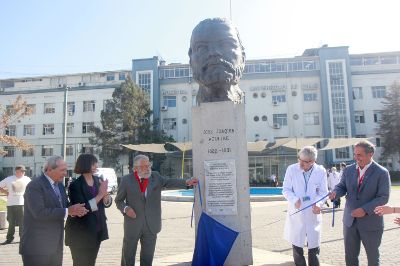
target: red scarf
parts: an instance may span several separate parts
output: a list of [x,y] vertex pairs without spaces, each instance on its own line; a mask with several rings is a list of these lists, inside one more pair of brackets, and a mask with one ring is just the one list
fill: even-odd
[[140,181],[140,178],[137,172],[138,171],[134,171],[134,175],[140,187],[141,193],[143,193],[144,194],[146,190],[149,180],[148,178],[143,178],[141,183]]

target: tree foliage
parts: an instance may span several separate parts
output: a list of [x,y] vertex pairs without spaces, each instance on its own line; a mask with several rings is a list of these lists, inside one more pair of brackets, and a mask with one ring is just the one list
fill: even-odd
[[[21,119],[32,114],[32,107],[28,106],[27,102],[20,96],[18,96],[15,101],[14,101],[9,105],[5,106],[0,103],[0,143],[7,146],[12,146],[22,150],[28,150],[32,148],[32,145],[27,142],[27,141],[20,139],[15,136],[11,136],[9,133],[10,126],[12,126],[19,122]],[[3,156],[7,154],[7,151],[4,150],[4,148],[0,147],[0,156]]]
[[167,141],[173,141],[173,139],[167,136],[161,131],[155,129],[158,121],[151,122],[150,98],[149,94],[137,85],[129,78],[119,87],[113,92],[112,99],[108,101],[101,113],[101,127],[94,127],[95,137],[90,138],[90,143],[96,145],[100,158],[103,160],[103,166],[115,168],[119,166],[119,156],[123,151],[120,145],[125,144],[164,143]]
[[378,135],[382,136],[383,157],[389,157],[387,156],[398,154],[400,151],[400,83],[395,82],[388,91],[386,95],[385,99],[383,103],[384,107],[381,112],[381,120],[379,123]]

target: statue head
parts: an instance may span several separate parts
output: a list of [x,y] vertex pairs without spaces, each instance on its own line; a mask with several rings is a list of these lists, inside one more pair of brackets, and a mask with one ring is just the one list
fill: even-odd
[[231,21],[221,18],[214,18],[201,21],[193,30],[191,38],[189,51],[190,63],[193,73],[193,77],[200,85],[199,91],[197,99],[199,103],[204,102],[229,101],[242,102],[243,98],[243,92],[238,88],[238,83],[244,68],[245,54],[238,31]]

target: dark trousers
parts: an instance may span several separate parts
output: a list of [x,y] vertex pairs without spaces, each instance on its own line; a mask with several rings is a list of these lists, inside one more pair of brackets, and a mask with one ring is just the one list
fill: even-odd
[[9,224],[7,233],[6,240],[12,241],[14,239],[15,229],[16,226],[19,226],[19,236],[21,236],[23,228],[23,214],[24,216],[23,209],[23,205],[16,205],[12,206],[7,206],[7,220]]
[[144,223],[141,233],[137,236],[124,236],[123,243],[121,263],[121,266],[134,266],[135,262],[137,247],[139,240],[141,245],[140,262],[140,266],[151,266],[153,260],[155,248],[156,243],[157,235],[152,233],[149,229],[146,223]]
[[95,264],[98,253],[100,246],[100,242],[94,247],[88,248],[76,247],[70,246],[71,253],[73,261],[73,266],[94,266]]
[[62,250],[51,255],[22,255],[23,265],[26,266],[62,266],[63,254]]
[[[293,245],[292,246],[293,250],[293,254],[294,260],[296,266],[307,266],[306,261],[304,256],[304,252],[303,248]],[[315,248],[311,249],[308,249],[308,265],[311,266],[319,266],[319,260],[318,256],[320,252],[319,246]]]
[[359,266],[359,260],[361,241],[366,251],[368,262],[368,266],[376,266],[380,265],[380,261],[379,246],[380,246],[383,232],[383,229],[375,231],[366,231],[358,225],[357,218],[355,218],[353,223],[351,227],[343,226],[344,239],[345,249],[345,255],[346,265],[351,266]]

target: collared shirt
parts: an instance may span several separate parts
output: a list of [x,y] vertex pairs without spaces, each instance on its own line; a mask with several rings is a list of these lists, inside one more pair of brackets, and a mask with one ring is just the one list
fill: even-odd
[[303,171],[303,175],[306,183],[307,184],[309,180],[313,170],[314,166],[314,163],[308,171]]
[[357,164],[356,168],[359,174],[358,177],[358,182],[359,182],[361,177],[365,175],[365,173],[372,163],[373,162],[371,159],[371,162],[369,164],[365,165],[363,169],[362,170],[358,164]]
[[[53,180],[48,176],[44,173],[44,175],[48,181],[49,181],[52,188],[54,190],[53,186],[54,186],[55,181]],[[65,211],[64,220],[66,220],[68,216],[68,208],[65,208]]]

